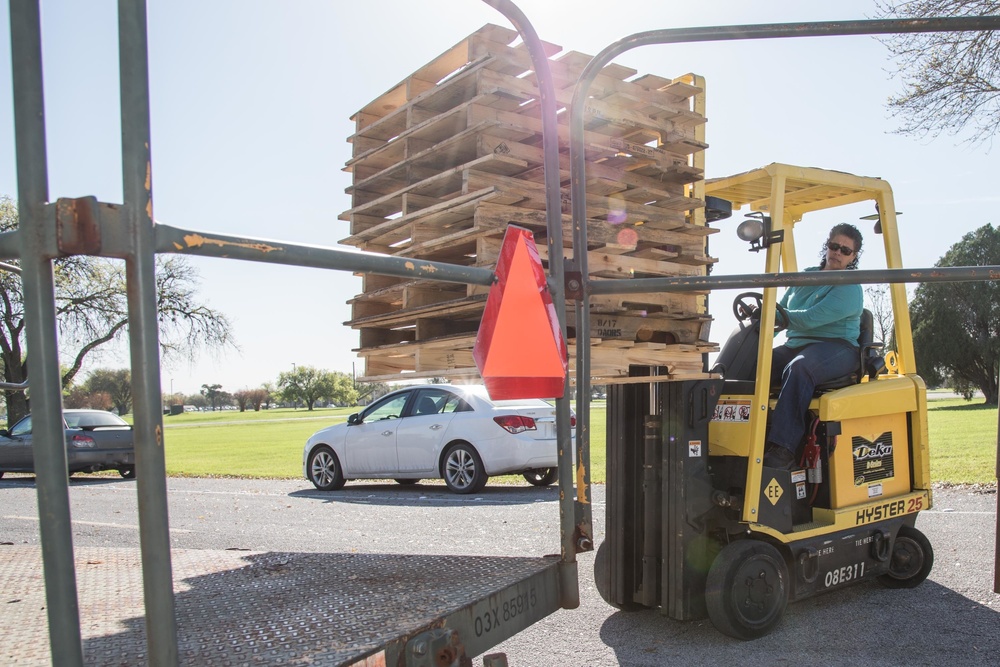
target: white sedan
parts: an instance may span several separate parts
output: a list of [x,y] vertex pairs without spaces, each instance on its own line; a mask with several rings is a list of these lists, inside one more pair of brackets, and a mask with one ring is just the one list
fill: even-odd
[[340,489],[348,479],[390,478],[401,484],[412,484],[424,478],[443,478],[450,491],[462,494],[481,492],[490,476],[505,474],[523,474],[526,480],[537,486],[551,485],[557,478],[556,409],[549,403],[539,399],[491,401],[484,387],[476,385],[413,385],[391,392],[374,402],[362,411],[349,416],[347,422],[323,429],[307,439],[303,454],[303,474],[320,490]]

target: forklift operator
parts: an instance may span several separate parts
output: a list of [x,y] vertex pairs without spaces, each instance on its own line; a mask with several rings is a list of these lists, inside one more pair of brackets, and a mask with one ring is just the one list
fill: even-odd
[[[781,386],[767,439],[763,464],[767,467],[789,469],[796,463],[795,454],[806,431],[807,410],[816,385],[852,373],[859,364],[858,342],[863,304],[863,293],[860,284],[848,285],[794,286],[787,290],[780,302],[788,313],[787,342],[773,349],[771,381],[773,387],[780,381]],[[842,223],[833,227],[824,246],[820,265],[805,271],[856,269],[862,247],[862,235],[852,224]]]

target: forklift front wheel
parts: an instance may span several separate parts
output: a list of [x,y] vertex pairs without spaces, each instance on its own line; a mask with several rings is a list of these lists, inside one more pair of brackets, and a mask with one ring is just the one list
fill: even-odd
[[931,571],[933,564],[933,551],[929,540],[917,529],[904,525],[900,529],[892,548],[888,573],[879,577],[879,582],[890,589],[914,588],[924,581]]
[[780,552],[772,545],[761,541],[745,539],[728,544],[719,554],[708,572],[705,597],[708,614],[714,626],[722,633],[743,640],[756,639],[769,633],[779,622],[787,605],[789,595],[787,566]]

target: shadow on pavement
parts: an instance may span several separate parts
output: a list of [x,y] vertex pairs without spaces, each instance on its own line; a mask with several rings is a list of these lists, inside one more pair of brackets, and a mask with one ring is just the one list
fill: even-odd
[[613,613],[599,630],[602,641],[615,652],[619,665],[633,667],[670,664],[707,665],[741,664],[766,666],[801,664],[844,665],[977,665],[994,664],[1000,652],[1000,612],[929,580],[914,590],[889,590],[871,581],[789,605],[780,624],[771,635],[746,643],[719,633],[708,619],[686,622],[669,620],[657,610]]
[[[123,482],[133,483],[135,478],[126,479],[113,472],[114,476],[91,476],[84,473],[75,473],[69,477],[69,486],[97,486]],[[36,478],[34,474],[28,473],[5,473],[0,481],[0,489],[4,486],[34,486],[36,482]]]
[[559,495],[558,486],[541,487],[525,486],[488,486],[480,493],[464,495],[451,493],[442,485],[424,484],[406,485],[374,483],[367,484],[350,483],[342,490],[325,492],[314,489],[305,489],[289,493],[290,497],[321,500],[326,503],[341,503],[404,507],[429,504],[482,506],[522,504],[541,502],[558,501]]

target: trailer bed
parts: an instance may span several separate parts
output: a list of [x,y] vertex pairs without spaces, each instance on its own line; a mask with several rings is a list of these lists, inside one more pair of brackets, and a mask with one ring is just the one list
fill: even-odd
[[[560,608],[557,557],[527,558],[328,553],[174,550],[172,556],[180,664],[205,666],[268,664],[378,665],[395,664],[401,652],[413,657],[460,645],[468,657],[478,655]],[[87,665],[140,665],[148,663],[140,552],[136,549],[108,548],[77,548],[75,559],[84,655]],[[0,545],[0,588],[6,637],[0,652],[0,663],[23,665],[51,665],[41,552],[36,546]]]

